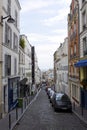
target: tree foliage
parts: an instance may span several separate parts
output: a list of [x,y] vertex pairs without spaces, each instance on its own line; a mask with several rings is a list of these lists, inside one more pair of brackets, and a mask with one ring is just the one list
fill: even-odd
[[25,40],[22,38],[20,38],[20,45],[24,50],[25,46]]

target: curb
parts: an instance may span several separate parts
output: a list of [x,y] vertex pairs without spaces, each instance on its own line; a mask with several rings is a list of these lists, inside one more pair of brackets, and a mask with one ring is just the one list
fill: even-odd
[[76,112],[73,110],[71,111],[81,120],[83,124],[87,127],[87,121],[81,116]]
[[42,89],[40,89],[33,99],[31,101],[24,111],[20,116],[17,121],[13,123],[10,130],[14,130],[13,129],[17,124],[23,116],[26,111],[31,104],[35,101],[41,90]]

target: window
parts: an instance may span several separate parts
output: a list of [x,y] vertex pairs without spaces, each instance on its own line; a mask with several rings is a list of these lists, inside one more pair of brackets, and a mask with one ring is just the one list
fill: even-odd
[[76,56],[76,42],[74,45],[74,53]]
[[14,39],[13,44],[13,49],[16,51],[18,51],[18,38],[16,34],[14,32],[14,36],[13,41]]
[[11,0],[8,0],[7,11],[10,16],[11,14]]
[[11,48],[12,42],[12,32],[11,28],[6,24],[8,23],[5,23],[5,45]]
[[73,48],[71,46],[71,56],[73,53]]
[[15,12],[15,24],[17,28],[18,20],[17,22],[18,16],[16,9]]
[[11,75],[11,56],[9,55],[5,55],[5,76],[7,76]]
[[74,32],[76,32],[76,23],[74,23]]
[[20,64],[21,53],[20,49],[19,52],[19,62]]
[[83,50],[84,56],[87,55],[87,38],[85,36],[83,39]]
[[64,73],[62,73],[62,81],[64,81]]
[[75,66],[74,69],[74,73],[76,77],[77,72],[77,68]]
[[17,81],[16,81],[14,82],[13,83],[13,101],[14,103],[16,99],[17,101]]
[[86,14],[85,10],[82,14],[82,19],[83,31],[86,29]]
[[84,1],[86,0],[82,0],[82,3],[86,2]]
[[77,99],[79,98],[78,90],[80,90],[77,88],[79,87],[74,84],[72,84],[72,96]]
[[17,59],[15,57],[14,62],[14,73],[16,76],[17,72]]

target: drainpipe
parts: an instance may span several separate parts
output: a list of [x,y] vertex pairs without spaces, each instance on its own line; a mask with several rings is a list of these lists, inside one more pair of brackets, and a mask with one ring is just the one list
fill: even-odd
[[[2,118],[3,109],[2,100],[2,92],[3,94],[2,87],[2,48],[3,34],[3,25],[1,23],[1,19],[0,20],[0,118]],[[0,17],[1,18],[2,11],[2,1],[0,4],[0,14],[1,12]]]

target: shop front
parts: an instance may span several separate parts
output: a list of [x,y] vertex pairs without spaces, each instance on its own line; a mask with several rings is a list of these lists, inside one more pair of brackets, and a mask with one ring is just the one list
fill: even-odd
[[17,102],[18,96],[18,84],[20,77],[12,77],[14,78],[9,78],[8,81],[8,110],[10,111],[16,107],[17,105],[18,100]]

